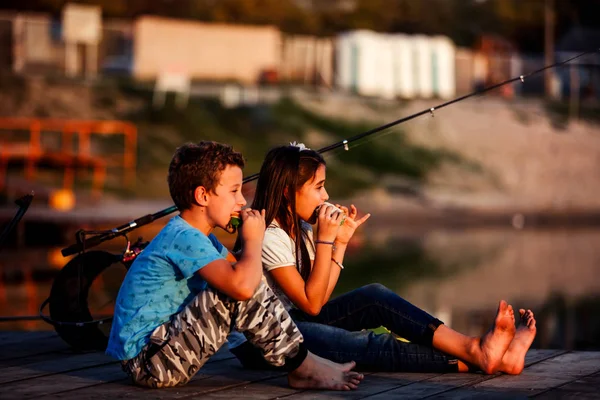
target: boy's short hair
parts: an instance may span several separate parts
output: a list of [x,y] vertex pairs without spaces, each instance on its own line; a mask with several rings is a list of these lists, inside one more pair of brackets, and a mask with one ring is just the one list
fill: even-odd
[[229,165],[234,165],[243,168],[245,163],[241,153],[234,151],[232,146],[211,141],[202,141],[198,143],[188,143],[178,148],[173,156],[169,167],[168,180],[169,189],[172,199],[179,210],[191,209],[192,205],[197,205],[194,194],[196,188],[202,186],[208,191],[215,192],[223,170]]

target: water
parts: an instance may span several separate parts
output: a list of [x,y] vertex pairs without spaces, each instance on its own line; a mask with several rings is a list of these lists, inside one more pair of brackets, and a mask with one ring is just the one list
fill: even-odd
[[[516,308],[530,308],[535,311],[539,332],[533,347],[590,350],[600,350],[600,230],[583,229],[521,230],[478,229],[474,230],[434,230],[419,234],[364,230],[349,248],[334,296],[362,285],[374,282],[383,283],[403,297],[441,319],[451,327],[466,334],[480,335],[490,326],[499,300],[504,298]],[[53,280],[65,263],[56,247],[20,251],[4,250],[0,263],[0,316],[37,315],[40,304],[49,295]],[[93,315],[110,314],[125,268],[115,263],[93,282],[88,300]],[[53,328],[42,321],[0,322],[0,329],[40,330]]]

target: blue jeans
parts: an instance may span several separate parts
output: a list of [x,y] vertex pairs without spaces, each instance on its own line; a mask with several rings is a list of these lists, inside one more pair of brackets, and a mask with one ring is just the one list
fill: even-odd
[[[289,312],[303,335],[306,348],[319,356],[338,362],[356,361],[358,370],[398,372],[458,372],[458,360],[434,349],[432,343],[434,332],[442,322],[408,302],[381,284],[370,284],[340,296],[330,301],[323,306],[319,315],[311,316],[295,309]],[[257,359],[257,354],[261,359],[259,352],[242,345],[232,351],[246,367],[261,368],[265,365]],[[384,326],[394,333],[410,341],[410,343],[397,340],[393,334],[378,334],[364,330],[379,327]]]

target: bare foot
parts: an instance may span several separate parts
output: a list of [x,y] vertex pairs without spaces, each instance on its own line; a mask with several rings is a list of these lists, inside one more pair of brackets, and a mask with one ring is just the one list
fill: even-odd
[[525,356],[535,337],[536,333],[536,321],[533,312],[529,310],[520,309],[520,325],[516,332],[515,336],[502,360],[502,364],[500,371],[510,374],[517,375],[521,373],[524,367]]
[[309,352],[307,357],[300,367],[288,374],[288,382],[291,387],[301,389],[318,389],[341,390],[355,390],[364,376],[358,372],[350,371],[356,366],[354,362],[342,364],[338,364],[315,355]]
[[494,323],[490,330],[481,338],[480,346],[481,354],[479,366],[485,374],[491,374],[496,373],[502,364],[502,359],[515,335],[515,323],[514,312],[511,306],[507,304],[504,300],[501,300],[498,309],[497,315]]

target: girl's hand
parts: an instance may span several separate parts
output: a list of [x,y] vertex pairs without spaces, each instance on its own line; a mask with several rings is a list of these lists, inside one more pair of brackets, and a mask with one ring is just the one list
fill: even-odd
[[372,214],[367,214],[360,219],[356,220],[357,215],[357,211],[356,207],[352,204],[350,210],[346,207],[336,204],[336,206],[344,211],[346,215],[345,221],[340,227],[338,231],[337,236],[335,240],[341,244],[348,244],[354,233],[356,229],[366,221]]
[[325,241],[329,241],[333,242],[336,238],[342,221],[344,217],[343,213],[336,211],[334,212],[335,208],[331,206],[324,206],[326,205],[320,207],[318,218],[317,240]]

